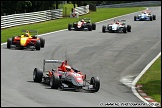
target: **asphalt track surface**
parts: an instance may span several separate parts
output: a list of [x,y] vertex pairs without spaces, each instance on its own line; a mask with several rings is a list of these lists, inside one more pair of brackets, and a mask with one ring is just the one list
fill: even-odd
[[[132,31],[126,34],[122,33],[102,33],[102,26],[106,25],[114,20],[112,19],[101,22],[96,24],[96,30],[92,31],[71,31],[65,30],[58,32],[51,33],[43,35],[45,39],[45,48],[43,48],[39,51],[21,50],[7,49],[5,44],[1,45],[1,106],[4,107],[6,106],[11,107],[79,107],[99,107],[101,103],[105,104],[111,102],[115,103],[130,102],[142,102],[139,98],[135,96],[131,90],[131,87],[125,85],[121,83],[121,79],[131,76],[132,80],[136,78],[149,62],[161,52],[161,6],[159,7],[150,7],[149,9],[156,15],[157,19],[153,21],[134,21],[134,15],[137,15],[139,12],[127,15],[121,16],[115,19],[125,19],[132,27]],[[43,68],[43,59],[57,59],[62,60],[67,59],[72,66],[77,68],[87,75],[87,79],[89,79],[93,76],[99,76],[101,85],[99,91],[95,93],[83,92],[85,91],[77,92],[70,90],[64,91],[52,89],[47,85],[40,83],[33,83],[33,71],[35,67],[39,68]],[[54,64],[52,68],[56,67]]]

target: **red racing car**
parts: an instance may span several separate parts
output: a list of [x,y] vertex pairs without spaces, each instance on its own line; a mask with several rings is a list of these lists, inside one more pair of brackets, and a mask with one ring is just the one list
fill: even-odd
[[[90,80],[86,80],[86,75],[83,75],[83,73],[77,69],[73,68],[72,67],[68,65],[67,60],[63,61],[57,60],[44,60],[43,67],[43,69],[35,68],[33,72],[33,78],[34,82],[42,82],[51,86],[52,89],[57,89],[59,88],[63,90],[68,89],[70,88],[78,91],[79,90],[85,90],[93,92],[97,92],[100,88],[100,81],[98,77],[91,77],[91,79]],[[46,70],[46,64],[49,63],[59,63],[62,65],[59,65],[56,69]]]
[[96,24],[91,22],[91,19],[89,18],[81,18],[83,19],[78,19],[80,20],[72,23],[74,24],[68,24],[68,29],[69,31],[73,30],[78,31],[88,30],[89,31],[96,30]]
[[29,48],[33,50],[35,49],[37,50],[41,50],[39,49],[44,48],[45,44],[45,39],[41,37],[37,37],[38,32],[35,30],[22,30],[23,34],[22,32],[22,35],[17,36],[10,38],[8,38],[7,43],[7,48],[19,48],[23,49],[25,48]]

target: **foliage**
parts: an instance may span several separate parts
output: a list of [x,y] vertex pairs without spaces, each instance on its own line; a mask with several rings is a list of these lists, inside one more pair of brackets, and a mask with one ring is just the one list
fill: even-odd
[[[64,2],[65,4],[65,1],[5,1],[1,1],[1,16],[6,15],[14,14],[25,13],[40,11],[48,10],[53,9],[58,9],[63,3]],[[88,4],[102,5],[107,4],[113,4],[122,3],[135,2],[137,1],[66,1],[66,2],[70,4],[71,3],[72,3],[74,8],[78,6],[78,7],[87,5]]]
[[[43,22],[32,24],[25,25],[13,27],[5,29],[2,29],[1,32],[1,42],[6,42],[6,40],[10,37],[17,35],[19,35],[21,30],[24,29],[30,29],[37,30],[39,34],[48,33],[46,32],[51,32],[63,29],[67,29],[68,23],[72,23],[79,20],[77,19],[79,18],[74,18],[66,17],[65,18]],[[93,22],[96,22],[118,16],[125,14],[127,14],[138,11],[145,9],[146,8],[140,7],[130,7],[132,8],[128,7],[130,8],[98,8],[96,12],[94,11],[93,11],[88,14],[86,14],[78,17],[81,18],[91,18],[92,23]],[[109,14],[106,13],[111,13]]]

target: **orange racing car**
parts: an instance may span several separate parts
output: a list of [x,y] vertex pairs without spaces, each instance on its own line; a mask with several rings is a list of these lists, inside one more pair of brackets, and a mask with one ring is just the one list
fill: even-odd
[[8,38],[7,43],[7,48],[22,48],[20,49],[28,48],[34,50],[34,49],[39,50],[42,48],[44,48],[45,44],[45,39],[41,37],[37,37],[38,33],[36,30],[22,30],[23,33],[21,35],[10,38]]

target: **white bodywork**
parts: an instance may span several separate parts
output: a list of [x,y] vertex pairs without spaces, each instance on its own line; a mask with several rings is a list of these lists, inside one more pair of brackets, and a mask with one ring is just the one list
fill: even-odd
[[81,28],[82,24],[82,22],[80,20],[77,25],[78,28]]
[[112,30],[117,30],[119,25],[114,23],[114,24],[108,26],[112,26]]
[[141,16],[139,17],[144,18],[150,16],[148,13],[144,14],[144,13],[141,14],[137,16]]

